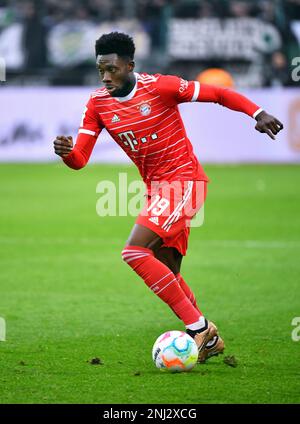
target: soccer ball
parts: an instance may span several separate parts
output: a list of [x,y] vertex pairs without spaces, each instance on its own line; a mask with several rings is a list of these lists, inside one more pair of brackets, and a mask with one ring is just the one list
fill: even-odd
[[182,331],[168,331],[159,336],[153,345],[152,354],[152,358],[157,368],[174,372],[190,371],[197,363],[198,355],[198,348],[195,341],[186,333]]

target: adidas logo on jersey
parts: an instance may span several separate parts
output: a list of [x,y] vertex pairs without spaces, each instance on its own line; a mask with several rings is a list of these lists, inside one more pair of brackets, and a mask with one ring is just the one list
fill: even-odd
[[159,222],[158,217],[153,217],[149,218],[149,221],[153,222],[154,224],[159,225]]
[[118,115],[114,114],[114,115],[111,121],[112,123],[119,122],[120,121],[120,117],[119,119]]

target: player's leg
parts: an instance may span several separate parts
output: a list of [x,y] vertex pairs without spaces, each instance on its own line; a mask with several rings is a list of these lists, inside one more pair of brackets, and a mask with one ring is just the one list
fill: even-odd
[[160,236],[148,227],[139,224],[135,224],[125,245],[132,246],[138,246],[150,249],[156,252],[161,246],[163,242]]
[[[174,243],[180,253],[184,256],[187,246],[187,241],[189,230],[186,225],[187,219],[193,215],[182,213],[183,207],[190,204],[196,185],[190,181],[185,187],[179,186],[180,192],[171,191],[166,194],[160,192],[154,196],[149,196],[142,212],[139,216],[122,253],[122,257],[145,282],[153,292],[165,302],[185,324],[187,332],[195,339],[201,353],[208,342],[216,336],[217,330],[213,323],[207,321],[200,311],[196,309],[180,286],[174,273],[166,264],[157,259],[155,255],[162,246]],[[179,258],[177,262],[171,266],[175,265],[174,271],[180,270],[181,262]],[[164,214],[167,208],[168,214]]]
[[192,327],[199,328],[204,325],[205,320],[201,313],[194,307],[180,286],[174,274],[170,268],[155,257],[155,253],[159,249],[163,242],[160,236],[150,229],[140,224],[136,224],[132,231],[125,247],[122,252],[122,258],[144,281],[150,289],[168,305],[184,323],[187,328]]
[[[156,233],[150,229],[141,225],[136,224],[133,229],[125,247],[122,252],[122,257],[131,267],[144,281],[150,289],[168,305],[178,317],[182,320],[186,327],[186,331],[193,337],[197,336],[196,342],[199,348],[199,355],[200,355],[208,341],[213,339],[217,335],[217,330],[213,323],[207,321],[201,312],[195,308],[180,286],[175,275],[167,265],[156,258],[154,254],[159,250],[163,242],[161,238]],[[181,264],[180,255],[171,266],[177,265],[176,271],[180,269],[179,260]]]
[[155,257],[168,266],[172,271],[175,275],[177,278],[177,276],[180,272],[181,265],[183,256],[176,248],[172,247],[160,247],[155,253]]
[[182,289],[191,302],[197,310],[201,313],[196,301],[196,297],[191,289],[185,281],[180,273],[181,265],[183,256],[176,248],[170,247],[161,247],[155,254],[156,258],[167,265],[171,269],[175,275]]
[[[190,288],[183,279],[180,273],[180,270],[183,256],[181,254],[176,248],[172,247],[162,247],[157,250],[155,255],[157,259],[158,259],[165,264],[172,270],[176,277],[182,289],[190,300],[195,308],[202,314],[200,310],[197,305],[195,296]],[[199,353],[199,362],[204,362],[210,357],[218,355],[224,351],[224,342],[218,334],[205,344]],[[203,345],[203,333],[199,336],[187,328],[187,332],[194,337],[199,347]],[[215,324],[210,323],[211,327]]]

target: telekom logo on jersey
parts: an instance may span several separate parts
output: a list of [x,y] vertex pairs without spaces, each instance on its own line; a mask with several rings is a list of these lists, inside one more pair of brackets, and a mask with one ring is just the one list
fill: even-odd
[[[127,131],[125,132],[119,133],[118,136],[125,146],[129,146],[132,152],[133,151],[138,151],[135,147],[139,145],[138,140],[142,143],[147,143],[145,142],[149,141],[149,137],[143,137],[139,139],[138,139],[135,136],[133,131]],[[154,133],[150,135],[150,138],[153,140],[157,139],[158,137],[156,133]]]

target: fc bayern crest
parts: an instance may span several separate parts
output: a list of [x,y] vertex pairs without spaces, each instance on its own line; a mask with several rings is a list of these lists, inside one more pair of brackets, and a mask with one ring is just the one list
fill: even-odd
[[139,109],[141,114],[144,116],[146,116],[150,114],[151,112],[151,106],[147,103],[143,103],[140,107]]

